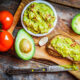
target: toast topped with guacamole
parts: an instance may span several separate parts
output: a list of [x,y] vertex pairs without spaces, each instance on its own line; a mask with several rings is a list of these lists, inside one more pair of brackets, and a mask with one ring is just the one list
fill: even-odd
[[46,48],[49,54],[53,56],[63,58],[61,57],[66,58],[67,58],[72,61],[76,61],[79,62],[80,60],[80,45],[74,40],[66,36],[62,35],[57,35],[53,37],[47,44]]

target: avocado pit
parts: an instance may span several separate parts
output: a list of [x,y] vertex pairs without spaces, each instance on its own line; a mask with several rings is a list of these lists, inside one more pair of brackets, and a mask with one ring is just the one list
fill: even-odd
[[23,39],[20,41],[20,45],[19,45],[21,52],[25,53],[29,53],[30,52],[32,47],[31,46],[31,42],[30,44],[29,40],[25,39]]

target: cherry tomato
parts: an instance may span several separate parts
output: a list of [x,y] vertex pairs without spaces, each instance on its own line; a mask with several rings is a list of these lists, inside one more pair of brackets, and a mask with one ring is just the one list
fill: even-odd
[[12,35],[8,32],[4,30],[0,30],[0,52],[3,52],[7,51],[12,47],[13,43],[13,39]]
[[13,15],[8,11],[0,11],[0,25],[2,25],[1,28],[5,30],[9,29],[11,26],[13,22]]

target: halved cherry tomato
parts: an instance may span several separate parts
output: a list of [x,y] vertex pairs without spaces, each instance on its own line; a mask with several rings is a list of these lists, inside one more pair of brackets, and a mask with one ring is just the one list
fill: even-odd
[[13,39],[12,35],[8,32],[4,30],[0,30],[0,52],[3,52],[7,51],[12,47],[13,43]]
[[8,11],[0,11],[0,24],[2,25],[1,28],[5,30],[9,29],[11,26],[13,22],[13,15]]

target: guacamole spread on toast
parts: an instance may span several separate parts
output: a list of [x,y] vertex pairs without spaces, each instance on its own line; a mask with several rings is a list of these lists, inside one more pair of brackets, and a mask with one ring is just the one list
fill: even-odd
[[60,65],[60,66],[65,68],[66,69],[77,70],[75,71],[79,70],[79,67],[75,64],[71,64],[73,65]]
[[70,57],[75,61],[80,61],[80,45],[78,44],[70,38],[61,36],[59,36],[55,37],[52,41],[51,39],[51,46],[60,54],[64,57]]

